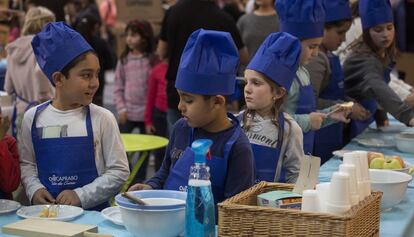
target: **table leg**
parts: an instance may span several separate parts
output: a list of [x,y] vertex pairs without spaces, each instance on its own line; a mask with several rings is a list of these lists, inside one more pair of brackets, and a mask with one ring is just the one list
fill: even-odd
[[[120,190],[120,193],[127,191],[130,185],[134,179],[137,173],[141,167],[143,163],[148,156],[149,152],[147,151],[142,151],[139,158],[133,167],[133,168],[125,183],[122,186]],[[132,158],[132,157],[134,153],[130,153],[129,155],[128,153],[128,159]]]

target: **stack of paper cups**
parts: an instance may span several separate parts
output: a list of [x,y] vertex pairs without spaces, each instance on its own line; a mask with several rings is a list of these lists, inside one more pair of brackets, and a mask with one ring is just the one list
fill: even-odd
[[351,208],[351,204],[350,189],[349,191],[350,183],[349,185],[350,179],[348,173],[338,172],[334,172],[332,176],[331,181],[329,195],[329,199],[327,200],[326,207],[327,212],[338,215],[342,215]]
[[356,170],[355,165],[351,164],[341,164],[339,167],[339,171],[342,172],[347,173],[350,177],[350,188],[351,200],[351,204],[354,205],[358,204],[359,200],[358,183],[357,184]]
[[319,211],[322,212],[327,212],[326,208],[326,204],[329,199],[330,191],[330,182],[325,182],[327,183],[320,183],[316,185],[316,191],[318,192],[319,202]]
[[304,190],[302,196],[302,204],[301,209],[302,211],[315,212],[319,212],[319,196],[317,191],[315,190]]
[[358,153],[352,152],[347,152],[349,153],[345,153],[343,157],[343,164],[351,164],[355,166],[356,172],[357,188],[359,196],[359,201],[362,201],[365,197],[365,190],[362,178],[361,169],[361,165]]
[[361,179],[363,186],[364,198],[370,195],[371,193],[371,187],[369,174],[368,157],[368,153],[365,151],[357,151],[353,152],[359,157],[359,159],[361,166]]

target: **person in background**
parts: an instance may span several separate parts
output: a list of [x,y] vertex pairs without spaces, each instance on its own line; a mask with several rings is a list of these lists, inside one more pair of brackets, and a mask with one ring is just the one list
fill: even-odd
[[[148,79],[155,61],[153,54],[154,45],[153,32],[152,28],[149,22],[142,20],[133,20],[128,23],[125,30],[126,36],[126,46],[119,59],[116,67],[114,87],[114,100],[118,115],[118,120],[121,133],[131,133],[135,129],[139,129],[139,133],[145,133],[145,127],[144,118],[147,95],[147,91]],[[135,177],[137,182],[141,182],[145,180],[146,176],[146,171],[148,164],[148,159],[146,159]]]
[[12,121],[12,131],[14,136],[17,136],[20,130],[23,114],[31,107],[48,100],[54,96],[54,88],[37,63],[31,46],[31,42],[35,34],[41,31],[42,29],[47,23],[55,21],[55,16],[51,11],[43,7],[34,7],[29,10],[26,16],[22,29],[22,36],[12,43],[9,44],[6,49],[8,53],[7,60],[7,68],[4,88],[6,92],[12,95],[15,95],[16,101]]
[[242,16],[246,13],[244,11],[244,6],[241,0],[224,0],[223,3],[222,10],[231,16],[236,23],[240,18]]
[[63,21],[65,20],[64,7],[66,3],[71,0],[28,0],[26,1],[25,2],[25,6],[28,11],[33,7],[43,7],[47,8],[55,14],[57,22],[58,21]]
[[271,182],[280,182],[295,183],[297,179],[299,172],[301,160],[304,157],[302,132],[299,126],[290,115],[281,111],[281,106],[294,79],[299,65],[301,46],[300,42],[296,37],[284,32],[273,33],[268,36],[260,47],[247,67],[245,74],[245,78],[246,84],[244,90],[247,109],[241,113],[242,121],[241,125],[250,141],[254,156],[256,171],[256,182],[264,181]]
[[215,203],[220,202],[252,186],[254,179],[254,167],[251,147],[236,118],[232,115],[226,113],[226,96],[234,93],[235,80],[239,56],[235,45],[229,32],[213,31],[200,29],[194,32],[190,37],[183,52],[177,74],[176,87],[180,97],[179,108],[183,116],[175,125],[170,137],[169,142],[161,169],[151,178],[143,184],[139,183],[132,186],[129,190],[150,189],[164,189],[185,191],[188,183],[190,167],[194,162],[194,156],[191,150],[191,145],[194,140],[201,139],[211,139],[213,143],[210,149],[211,159],[206,160],[210,169],[212,188]]
[[102,39],[99,35],[99,20],[90,14],[86,14],[72,27],[81,34],[92,47],[96,53],[99,59],[101,69],[99,73],[99,77],[100,85],[98,90],[94,97],[93,102],[95,104],[101,106],[103,105],[103,93],[105,85],[105,71],[113,69],[115,66],[116,61],[116,57],[114,52],[112,52],[111,48],[106,41]]
[[[345,35],[351,24],[352,20],[351,10],[348,0],[325,0],[326,17],[324,27],[324,34],[322,42],[319,48],[318,56],[312,58],[309,63],[305,67],[309,72],[312,85],[315,93],[316,105],[317,109],[325,109],[338,103],[342,103],[346,100],[350,100],[350,98],[345,99],[344,86],[344,77],[341,64],[338,56],[333,53],[345,39]],[[325,163],[332,156],[332,152],[340,149],[344,146],[343,137],[344,124],[340,123],[334,123],[315,132],[314,155],[321,157],[321,164]],[[362,120],[366,119],[371,114],[359,104],[355,102],[352,110],[351,119]]]
[[[359,134],[374,121],[374,115],[380,106],[386,112],[390,113],[398,120],[408,126],[414,126],[414,111],[409,105],[402,101],[394,91],[389,87],[390,73],[393,68],[396,57],[396,44],[392,10],[389,0],[379,0],[375,1],[363,0],[359,0],[359,14],[361,18],[363,30],[362,40],[355,45],[346,59],[343,66],[345,78],[345,91],[346,95],[354,99],[364,106],[372,115],[368,119],[361,121],[352,121],[350,135],[351,139]],[[377,126],[382,126],[387,125],[385,115],[381,120],[377,119]]]
[[12,192],[17,189],[20,183],[20,176],[19,155],[18,155],[16,139],[12,137],[7,135],[10,125],[10,118],[1,116],[1,107],[0,109],[0,199],[12,199]]
[[[168,137],[167,128],[167,123],[166,116],[167,106],[166,85],[167,83],[165,77],[168,65],[167,59],[163,59],[160,63],[153,67],[148,80],[147,101],[145,109],[145,113],[144,118],[146,133],[166,137]],[[165,148],[157,150],[153,153],[155,157],[155,170],[157,171],[161,166],[165,152]]]
[[279,31],[279,23],[278,17],[274,8],[274,4],[275,0],[256,0],[255,3],[256,8],[252,13],[241,16],[237,23],[237,26],[240,32],[242,39],[246,46],[248,51],[249,57],[249,61],[251,60],[262,43],[267,36],[271,33]]
[[157,54],[162,58],[167,57],[169,62],[166,76],[167,82],[167,94],[168,102],[167,117],[169,134],[171,133],[174,124],[181,116],[177,108],[179,99],[175,86],[176,75],[182,52],[187,41],[192,32],[201,28],[230,32],[236,45],[239,50],[240,60],[241,64],[247,65],[248,61],[248,55],[247,50],[243,43],[236,25],[233,19],[219,8],[215,0],[179,0],[177,3],[168,9],[164,17],[161,28],[160,37],[157,49]]
[[[309,63],[310,59],[318,55],[319,45],[321,44],[324,30],[325,13],[322,0],[276,0],[275,7],[278,13],[280,20],[280,30],[291,34],[301,40],[301,50],[300,65],[295,78],[288,93],[288,97],[283,106],[283,110],[292,115],[303,131],[303,142],[305,154],[312,154],[314,142],[314,131],[333,123],[334,121],[349,122],[347,118],[350,110],[344,107],[340,107],[332,106],[320,111],[316,111],[316,104],[315,95],[311,83],[309,73],[304,66]],[[325,113],[335,110],[328,118]]]
[[35,56],[40,67],[51,82],[57,88],[53,99],[30,109],[24,114],[21,137],[19,141],[20,162],[22,183],[32,204],[42,204],[55,203],[67,205],[80,206],[85,209],[101,210],[109,205],[108,200],[117,193],[129,175],[128,162],[115,117],[110,111],[91,103],[94,95],[99,87],[99,81],[98,76],[100,67],[98,58],[92,48],[81,35],[62,22],[48,24],[44,29],[33,38],[32,45]]

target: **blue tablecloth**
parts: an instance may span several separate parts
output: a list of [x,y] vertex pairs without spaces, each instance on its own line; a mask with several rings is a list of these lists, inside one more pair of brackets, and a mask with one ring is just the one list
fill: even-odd
[[[85,211],[82,215],[71,221],[71,223],[86,224],[94,225],[98,226],[98,232],[104,234],[111,234],[117,237],[133,237],[133,235],[131,234],[122,226],[117,225],[104,218],[103,217],[100,212],[92,211]],[[1,227],[7,224],[22,220],[22,218],[18,217],[14,212],[7,214],[0,214],[0,227]],[[14,235],[8,235],[0,232],[0,236],[5,237],[14,237]]]
[[[405,236],[409,237],[414,236],[414,182],[410,182],[404,199],[401,203],[395,206],[390,211],[381,211],[380,236],[386,237],[390,236],[395,237]],[[356,150],[375,151],[384,153],[386,155],[398,155],[411,164],[414,164],[414,154],[402,153],[398,151],[396,147],[390,148],[367,147],[360,145],[354,140],[343,148],[345,150]],[[339,166],[342,162],[339,157],[334,156],[321,167],[319,178],[320,182],[329,182],[330,179],[333,172],[337,171]],[[380,139],[391,140],[397,133],[382,132],[375,129],[370,128],[366,129],[363,134],[362,134],[356,138],[371,138],[369,137]],[[390,124],[398,124],[399,122],[392,118],[390,118]],[[406,130],[411,130],[407,126]]]

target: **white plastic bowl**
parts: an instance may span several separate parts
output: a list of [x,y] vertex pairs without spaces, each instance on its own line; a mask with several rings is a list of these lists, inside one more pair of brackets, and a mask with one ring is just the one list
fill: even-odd
[[395,140],[397,148],[402,152],[410,153],[414,153],[414,133],[400,133],[395,136]]
[[125,202],[125,198],[120,195],[115,196],[116,202],[119,206],[123,223],[127,230],[135,236],[138,237],[175,237],[184,232],[185,222],[185,211],[186,193],[177,191],[165,190],[144,190],[140,191],[129,192],[129,194],[140,198],[150,205],[142,206]]
[[396,205],[401,202],[404,198],[408,183],[412,180],[412,176],[405,173],[390,170],[370,169],[371,189],[377,191],[384,192],[381,201],[381,209],[388,209]]

